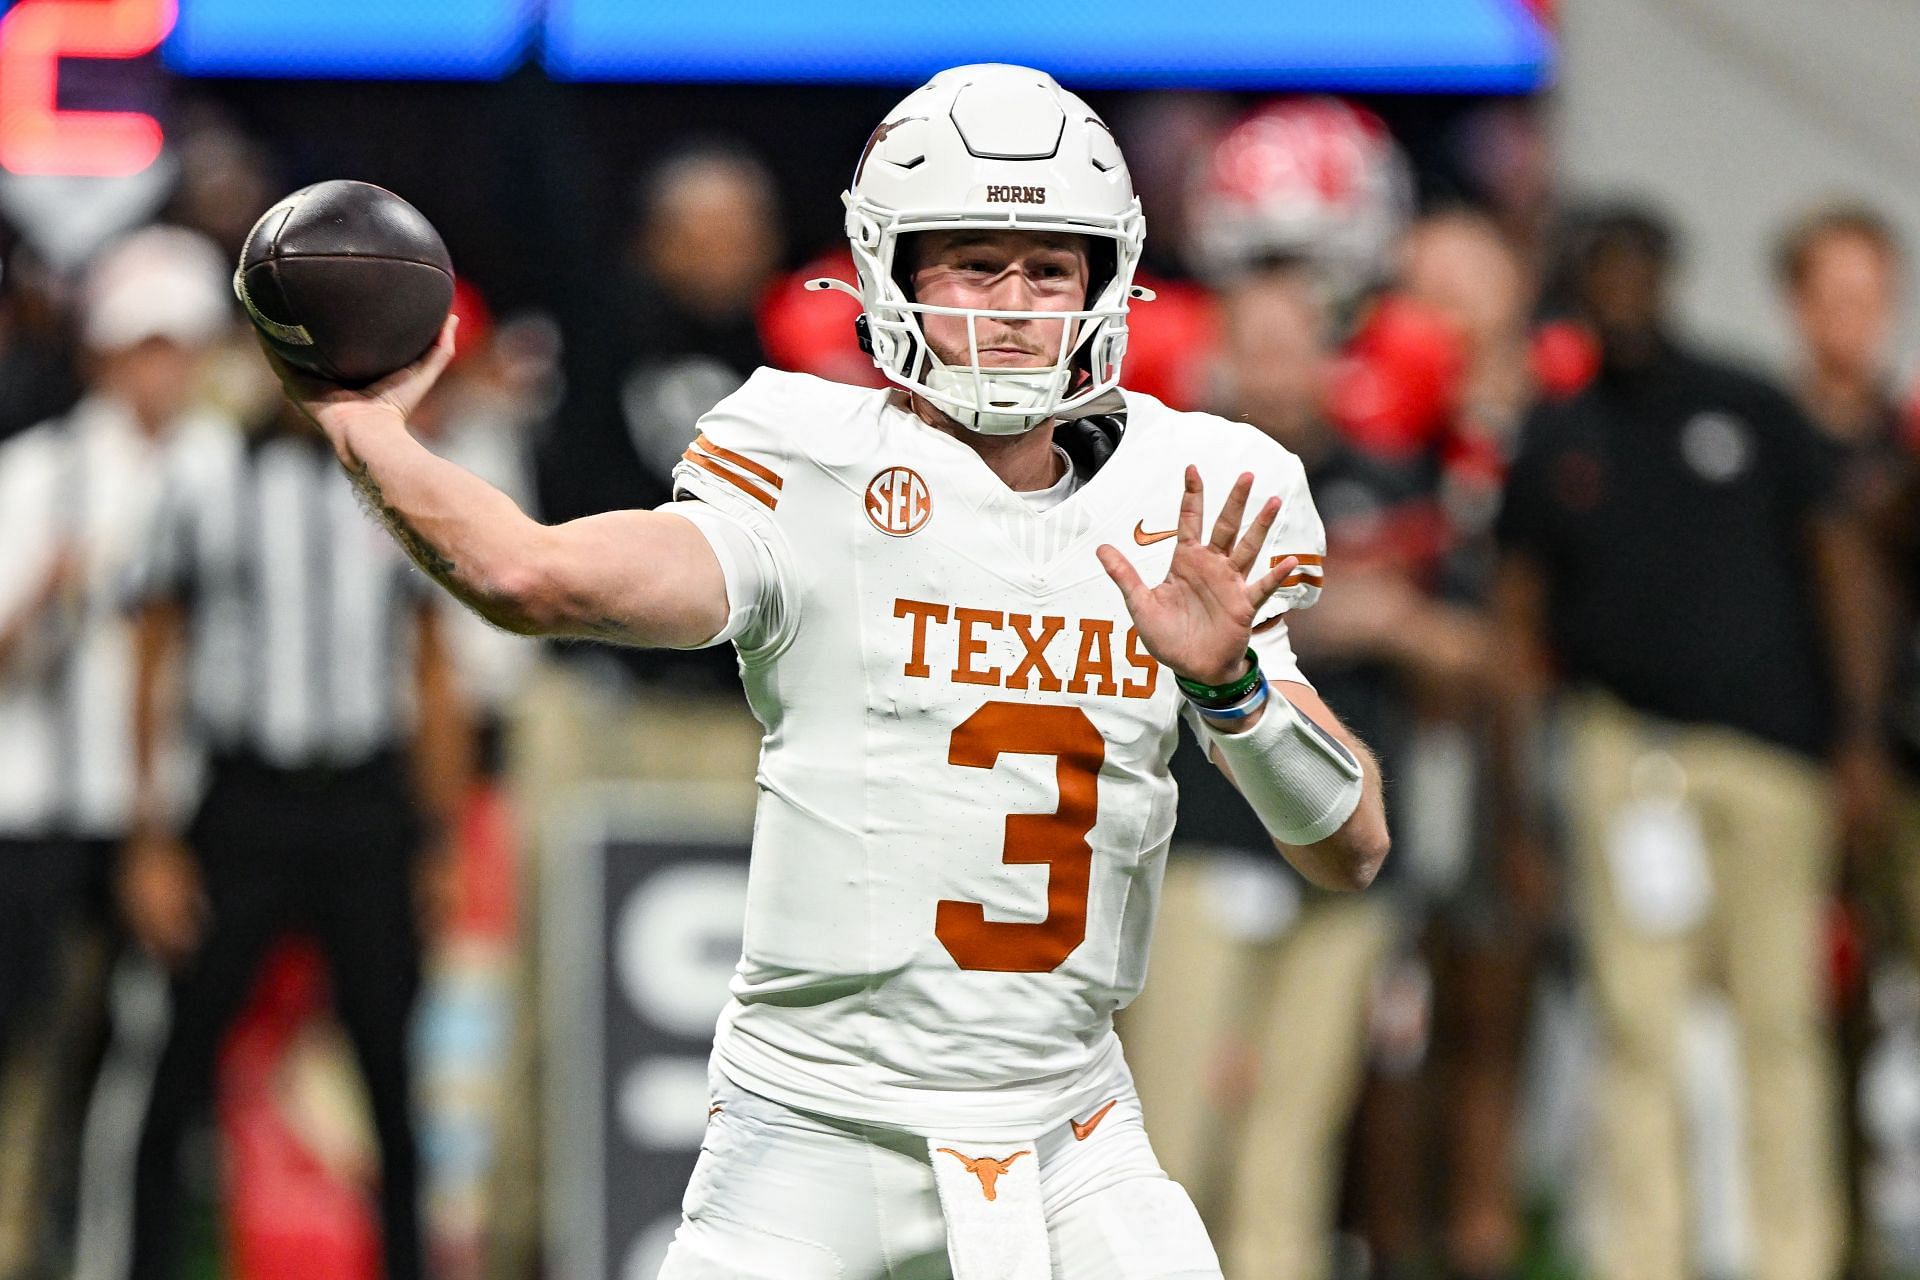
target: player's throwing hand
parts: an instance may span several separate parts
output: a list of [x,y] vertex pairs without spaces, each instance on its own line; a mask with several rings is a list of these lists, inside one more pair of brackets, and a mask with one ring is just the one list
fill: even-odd
[[1290,555],[1253,582],[1247,581],[1281,507],[1279,497],[1268,498],[1242,536],[1241,527],[1253,481],[1252,473],[1242,473],[1230,491],[1208,539],[1201,538],[1204,492],[1198,469],[1190,464],[1186,469],[1174,553],[1165,580],[1149,589],[1126,557],[1111,544],[1101,544],[1095,554],[1118,587],[1141,638],[1152,655],[1179,675],[1204,684],[1226,684],[1243,674],[1254,616],[1300,562]]
[[340,449],[346,426],[357,417],[387,417],[403,423],[409,417],[453,358],[458,317],[448,316],[433,346],[413,363],[363,388],[351,388],[330,382],[291,365],[263,341],[262,350],[291,403]]

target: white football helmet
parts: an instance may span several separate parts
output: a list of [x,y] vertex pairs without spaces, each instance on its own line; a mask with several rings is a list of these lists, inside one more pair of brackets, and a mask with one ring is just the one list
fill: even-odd
[[[1144,218],[1114,136],[1093,111],[1042,71],[1004,64],[978,64],[944,70],[894,108],[869,139],[843,201],[859,288],[825,278],[807,282],[812,289],[837,288],[858,298],[864,310],[865,340],[876,365],[889,380],[919,395],[971,430],[998,435],[1019,434],[1092,400],[1118,385],[1129,299],[1152,296],[1132,283],[1144,240]],[[1083,308],[1069,311],[1007,311],[931,306],[912,299],[901,238],[920,231],[973,229],[1060,232],[1089,236],[1090,282]],[[982,318],[1067,320],[1065,341],[1054,365],[1037,368],[983,368],[978,362],[978,320]],[[930,350],[918,318],[929,313],[967,317],[972,363],[949,366]]]
[[1344,303],[1383,276],[1411,214],[1412,180],[1408,165],[1385,125],[1372,113],[1333,97],[1303,97],[1272,102],[1247,115],[1222,136],[1199,173],[1191,198],[1189,248],[1195,269],[1216,284],[1226,284],[1266,261],[1297,258],[1313,266],[1336,303]]

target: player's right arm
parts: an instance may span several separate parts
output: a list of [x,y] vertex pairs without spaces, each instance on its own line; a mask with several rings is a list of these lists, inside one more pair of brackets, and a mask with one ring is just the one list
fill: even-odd
[[303,375],[269,355],[290,399],[323,431],[369,506],[418,565],[457,598],[496,625],[519,634],[580,636],[648,647],[691,647],[706,643],[721,632],[729,617],[725,575],[709,541],[691,521],[671,513],[637,510],[604,513],[549,527],[527,516],[509,497],[461,467],[438,457],[411,437],[405,421],[450,361],[455,323],[449,320],[433,350],[413,365],[363,390],[352,390]]

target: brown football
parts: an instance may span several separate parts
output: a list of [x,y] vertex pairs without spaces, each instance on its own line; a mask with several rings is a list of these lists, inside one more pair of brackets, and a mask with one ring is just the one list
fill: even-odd
[[234,278],[234,287],[252,322],[276,352],[300,369],[349,386],[363,386],[411,363],[431,346],[449,312],[453,295],[453,269],[445,244],[431,223],[409,203],[384,188],[352,180],[331,180],[297,190],[264,213],[248,234]]

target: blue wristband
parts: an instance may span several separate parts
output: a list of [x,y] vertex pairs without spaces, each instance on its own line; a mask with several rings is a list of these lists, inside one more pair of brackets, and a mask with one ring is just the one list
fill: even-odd
[[1223,726],[1236,724],[1248,718],[1263,708],[1271,695],[1270,685],[1262,674],[1253,689],[1241,699],[1225,707],[1206,706],[1193,699],[1189,699],[1195,710],[1206,722]]

